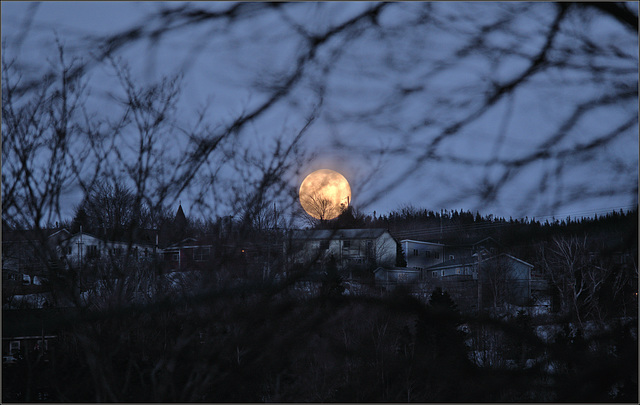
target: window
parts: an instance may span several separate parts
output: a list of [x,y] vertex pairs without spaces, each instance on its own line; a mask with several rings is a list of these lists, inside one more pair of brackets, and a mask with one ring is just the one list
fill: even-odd
[[439,257],[439,252],[434,252],[434,258],[438,259]]
[[437,271],[433,271],[432,273],[432,277],[435,278],[437,277]]
[[37,346],[38,344],[38,349],[41,350],[48,351],[49,349],[48,344],[48,340],[46,339],[45,338],[44,343],[42,339],[41,339],[36,342]]
[[455,256],[453,255],[449,255],[449,260],[454,260],[455,258]]
[[92,258],[97,258],[101,255],[99,255],[99,251],[97,245],[88,245],[87,248],[87,257]]
[[197,261],[205,261],[209,260],[210,256],[210,247],[199,247],[194,249],[194,260]]
[[179,261],[179,252],[176,252],[171,254],[171,260],[174,261]]
[[419,256],[419,253],[417,249],[413,249],[413,256]]
[[328,250],[330,245],[330,242],[327,240],[320,242],[320,249],[323,250]]
[[445,270],[441,270],[441,276],[445,276]]
[[456,274],[461,274],[461,269],[460,268],[456,268]]
[[401,272],[399,273],[397,278],[398,282],[406,282],[408,280],[407,273]]
[[10,355],[13,355],[15,353],[20,351],[20,341],[11,341],[10,344],[10,350],[9,348]]
[[427,258],[430,258],[431,257],[431,253],[430,251],[426,251],[425,254]]
[[344,241],[343,242],[343,248],[348,249],[351,247],[351,243],[350,242],[352,241],[346,240]]
[[122,254],[122,248],[119,247],[111,249],[114,256],[121,256]]

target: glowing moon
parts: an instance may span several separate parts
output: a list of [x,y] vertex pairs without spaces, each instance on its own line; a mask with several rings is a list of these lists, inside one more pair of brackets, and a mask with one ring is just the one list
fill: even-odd
[[344,176],[335,171],[327,169],[322,169],[313,172],[306,177],[301,184],[299,192],[300,202],[303,208],[308,214],[317,219],[328,220],[335,218],[340,215],[349,204],[351,199],[351,190],[348,182]]

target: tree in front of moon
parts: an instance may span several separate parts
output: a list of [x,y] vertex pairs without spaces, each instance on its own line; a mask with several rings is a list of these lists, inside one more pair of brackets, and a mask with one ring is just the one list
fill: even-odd
[[300,187],[300,202],[304,210],[311,216],[320,220],[330,220],[336,218],[348,207],[351,197],[351,190],[346,178],[339,173],[328,169],[321,169],[310,174],[305,178]]

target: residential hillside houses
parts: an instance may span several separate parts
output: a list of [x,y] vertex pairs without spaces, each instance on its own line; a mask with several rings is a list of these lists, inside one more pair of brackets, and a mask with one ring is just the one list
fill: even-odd
[[[510,291],[498,300],[524,306],[546,294],[547,286],[541,274],[530,264],[510,254],[494,239],[489,237],[468,245],[449,245],[432,241],[405,239],[397,241],[386,228],[292,230],[286,233],[268,231],[262,238],[255,235],[239,244],[231,242],[237,236],[230,218],[224,220],[218,233],[194,235],[190,232],[183,209],[180,205],[173,220],[163,224],[158,230],[144,229],[131,232],[127,240],[110,240],[106,234],[95,234],[82,231],[72,234],[66,229],[46,230],[37,235],[31,231],[3,230],[3,255],[4,303],[30,302],[38,308],[51,303],[45,295],[48,275],[46,269],[64,272],[74,268],[88,268],[84,275],[88,282],[96,282],[106,274],[97,274],[97,267],[110,268],[133,263],[153,262],[157,269],[164,273],[210,270],[236,279],[286,277],[303,270],[310,280],[319,280],[330,260],[334,260],[344,279],[352,283],[363,283],[387,291],[398,285],[406,285],[417,291],[429,292],[437,285],[460,291],[451,295],[463,302],[462,307],[473,310],[497,303],[496,288],[489,288],[500,267]],[[399,252],[405,255],[406,267],[397,267]],[[96,272],[93,278],[86,273]]]
[[390,290],[401,284],[423,293],[432,291],[436,287],[440,287],[450,292],[451,296],[458,302],[462,310],[477,311],[484,308],[508,305],[522,306],[533,305],[550,306],[548,285],[541,272],[536,270],[533,265],[504,252],[504,247],[490,237],[472,244],[451,246],[439,243],[413,240],[401,240],[407,264],[406,268],[379,268],[374,272],[376,283],[385,289]]

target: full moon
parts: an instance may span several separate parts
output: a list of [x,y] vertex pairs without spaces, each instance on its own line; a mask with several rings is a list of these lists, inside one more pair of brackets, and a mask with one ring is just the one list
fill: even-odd
[[335,171],[327,169],[323,169],[312,172],[304,179],[300,187],[299,196],[301,205],[308,214],[317,219],[328,220],[338,217],[348,206],[351,199],[351,190],[348,182],[344,176]]

